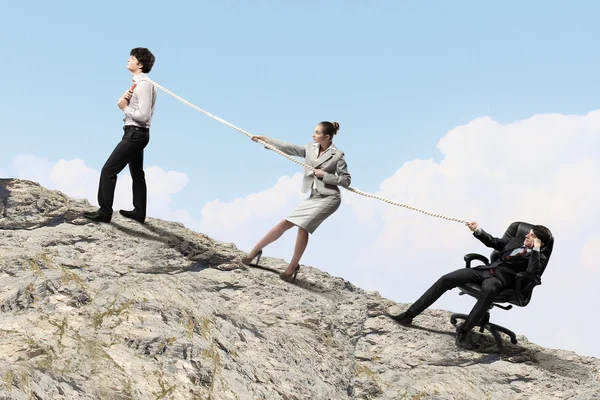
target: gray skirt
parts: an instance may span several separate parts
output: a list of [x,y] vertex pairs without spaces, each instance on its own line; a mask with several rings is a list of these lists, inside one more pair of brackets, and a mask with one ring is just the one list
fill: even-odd
[[341,203],[341,197],[340,193],[329,195],[323,195],[313,189],[310,196],[306,199],[285,219],[293,224],[306,230],[312,234],[322,222],[335,212],[339,207]]

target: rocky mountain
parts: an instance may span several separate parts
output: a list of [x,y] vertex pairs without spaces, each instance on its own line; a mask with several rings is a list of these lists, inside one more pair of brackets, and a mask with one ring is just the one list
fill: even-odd
[[232,244],[215,241],[180,224],[151,218],[143,225],[116,215],[110,224],[95,224],[81,218],[81,212],[93,209],[86,201],[76,200],[28,181],[0,178],[0,398],[19,399],[479,399],[600,399],[600,360],[571,352],[541,348],[521,336],[516,346],[507,341],[504,350],[497,349],[489,335],[471,334],[472,349],[456,348],[448,311],[428,310],[416,321],[416,327],[402,327],[384,315],[388,310],[400,311],[406,308],[315,268],[304,266],[295,285],[281,281],[276,274],[286,266],[283,260],[263,258],[266,269],[248,268],[238,262],[243,253]]

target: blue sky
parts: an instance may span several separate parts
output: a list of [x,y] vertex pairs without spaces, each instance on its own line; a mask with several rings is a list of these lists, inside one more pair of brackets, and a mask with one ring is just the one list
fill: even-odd
[[[6,3],[0,16],[3,58],[0,68],[5,96],[0,97],[0,175],[17,176],[21,173],[14,157],[25,154],[49,161],[83,159],[87,167],[99,171],[122,134],[122,115],[115,102],[130,85],[131,76],[125,67],[130,48],[141,46],[151,48],[157,59],[150,78],[195,104],[248,131],[297,143],[309,143],[315,124],[322,120],[337,120],[342,127],[335,144],[346,152],[354,187],[371,192],[379,191],[383,182],[409,170],[414,160],[444,161],[438,144],[450,131],[485,116],[506,127],[540,114],[584,115],[599,108],[598,54],[596,50],[600,29],[597,19],[600,4],[590,1],[506,1],[501,3],[422,1],[245,1],[102,2],[96,5],[72,1]],[[217,200],[226,204],[275,187],[279,177],[295,175],[301,168],[251,142],[248,138],[159,92],[144,165],[183,173],[189,180],[169,198],[168,208],[186,210],[194,221],[201,221],[204,205]],[[356,229],[374,237],[385,236],[385,231],[371,224],[358,227],[351,218],[359,213],[348,204],[309,246],[304,260],[323,268],[336,260],[321,255],[335,242],[336,229],[344,229],[343,241]],[[419,195],[400,187],[393,198],[457,216],[463,211],[432,202],[451,193],[434,185]],[[430,282],[429,276],[403,297],[373,281],[332,266],[331,272],[400,301],[409,302]],[[575,345],[570,336],[551,337],[540,331],[531,337],[544,345],[558,346],[600,356],[600,348],[590,341]],[[484,201],[473,205],[469,216],[486,218],[501,230],[520,215],[516,205],[505,203],[502,222],[492,219]],[[285,216],[285,211],[263,218],[254,232],[245,236],[221,234],[221,238],[251,247],[272,223]],[[275,255],[289,259],[293,237],[272,250]],[[418,223],[433,231],[447,223],[418,216]],[[580,151],[596,161],[594,148],[582,146]],[[594,239],[600,232],[595,229],[577,233]],[[523,157],[536,159],[535,146]],[[417,225],[410,225],[397,235],[405,234]],[[289,207],[295,206],[301,197],[293,197]],[[483,183],[477,190],[494,191]],[[457,254],[471,249],[456,247]],[[571,131],[564,129],[555,139]]]
[[[435,144],[443,132],[485,114],[503,123],[541,112],[584,113],[596,107],[600,85],[593,77],[598,64],[598,52],[594,51],[598,30],[593,10],[600,7],[591,1],[568,6],[563,2],[515,2],[484,6],[476,2],[398,2],[316,1],[290,2],[264,1],[184,2],[161,3],[109,2],[94,6],[76,2],[25,2],[5,4],[0,23],[6,53],[0,71],[5,78],[5,96],[1,98],[3,143],[0,159],[9,161],[16,151],[26,151],[52,159],[83,158],[89,166],[100,169],[119,137],[122,120],[115,100],[128,87],[130,76],[124,65],[131,47],[146,46],[158,57],[151,78],[183,97],[249,131],[298,142],[308,141],[316,121],[335,120],[342,124],[337,144],[351,156],[354,183],[368,192],[404,162],[414,158],[440,158]],[[269,171],[292,174],[298,166],[265,154],[242,135],[160,94],[145,162],[187,173],[191,182],[173,204],[193,209],[193,205],[216,197],[227,201],[258,189],[258,183],[276,175]],[[0,168],[10,173],[9,164]]]

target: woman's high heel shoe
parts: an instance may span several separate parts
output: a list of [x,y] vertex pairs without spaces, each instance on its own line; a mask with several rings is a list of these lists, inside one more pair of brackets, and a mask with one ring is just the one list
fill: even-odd
[[[247,256],[242,258],[241,261],[244,265],[259,265],[259,262],[262,255],[262,250],[260,250],[253,256]],[[252,261],[255,257],[257,259],[256,264],[252,264]]]
[[296,279],[297,274],[300,268],[300,265],[298,264],[292,274],[289,275],[284,272],[283,272],[279,275],[281,279],[287,282],[289,282],[294,283]]

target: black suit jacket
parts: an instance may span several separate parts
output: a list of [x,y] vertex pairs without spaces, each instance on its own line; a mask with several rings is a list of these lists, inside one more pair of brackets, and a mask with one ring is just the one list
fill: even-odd
[[523,245],[524,237],[515,237],[510,240],[494,237],[482,230],[479,235],[474,234],[475,237],[488,247],[498,250],[500,254],[496,260],[492,260],[489,266],[479,266],[474,269],[493,269],[493,273],[501,280],[505,287],[514,288],[516,274],[523,271],[531,272],[539,275],[544,269],[548,261],[547,257],[539,251],[531,251],[526,254],[508,259],[505,257],[513,250]]

